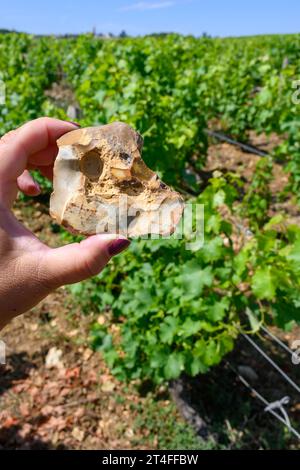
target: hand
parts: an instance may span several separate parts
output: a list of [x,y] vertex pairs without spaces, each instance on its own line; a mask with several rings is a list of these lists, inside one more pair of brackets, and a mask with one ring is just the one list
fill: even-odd
[[40,188],[32,178],[28,170],[37,169],[47,178],[52,179],[53,165],[58,149],[55,141],[62,135],[77,128],[75,124],[48,118],[41,118],[30,122],[16,130],[8,133],[0,141],[0,329],[14,317],[29,310],[52,291],[60,286],[77,282],[99,273],[112,257],[130,245],[127,239],[118,236],[100,235],[91,236],[80,243],[76,243],[54,249],[47,247],[33,234],[17,221],[11,210],[19,189],[27,195],[33,196],[39,194]]

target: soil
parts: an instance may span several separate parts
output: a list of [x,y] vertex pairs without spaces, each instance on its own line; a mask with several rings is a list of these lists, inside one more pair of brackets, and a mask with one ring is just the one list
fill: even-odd
[[[209,146],[207,162],[204,169],[210,173],[216,170],[231,172],[240,176],[246,188],[251,182],[256,165],[261,157],[254,154],[243,151],[238,147],[227,143],[216,143]],[[270,188],[273,199],[269,212],[270,217],[282,212],[289,224],[300,224],[300,209],[291,194],[287,193],[283,199],[279,201],[277,196],[285,190],[289,180],[289,174],[284,165],[274,162],[273,165],[273,177],[270,184]],[[274,133],[269,136],[263,135],[257,135],[252,130],[249,134],[249,143],[254,146],[266,151],[270,152],[283,140]]]
[[45,91],[45,95],[58,106],[65,107],[67,108],[70,105],[78,107],[78,104],[73,91],[71,87],[65,82],[61,81],[60,83],[56,83],[56,82],[52,84],[51,88]]
[[[241,176],[248,184],[250,183],[257,163],[262,157],[242,150],[238,147],[227,143],[218,143],[209,146],[208,155],[205,170],[211,171],[223,169]],[[288,182],[289,176],[288,172],[285,171],[284,166],[274,162],[273,167],[273,180],[270,186],[272,193],[275,195],[283,191]],[[261,149],[269,152],[275,148],[280,143],[280,139],[274,134],[268,137],[264,135],[257,136],[253,131],[250,135],[249,143]]]
[[[134,408],[143,407],[145,400],[133,386],[124,388],[109,372],[100,355],[89,348],[89,326],[95,317],[91,315],[83,315],[67,288],[61,288],[49,296],[30,312],[16,319],[1,332],[1,338],[6,344],[7,364],[0,366],[0,449],[116,449],[153,448],[155,437],[146,446],[140,443],[143,432],[139,431],[138,439],[133,425],[138,412]],[[62,244],[57,234],[53,233],[55,227],[47,213],[47,205],[29,202],[17,204],[15,212],[19,219],[44,241],[53,247]],[[45,362],[50,350],[61,354],[61,358],[50,369]],[[161,400],[161,406],[169,405],[169,400]]]

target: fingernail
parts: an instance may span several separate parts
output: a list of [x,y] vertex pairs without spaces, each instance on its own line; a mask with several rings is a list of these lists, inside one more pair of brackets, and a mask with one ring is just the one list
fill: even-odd
[[31,184],[28,188],[29,191],[36,193],[40,193],[41,191],[41,189],[38,183],[34,182],[34,184]]
[[118,254],[124,250],[130,245],[130,241],[126,239],[117,239],[112,241],[108,248],[108,252],[110,256],[113,256]]
[[78,123],[71,121],[65,121],[72,124],[78,127],[80,127],[82,126]]

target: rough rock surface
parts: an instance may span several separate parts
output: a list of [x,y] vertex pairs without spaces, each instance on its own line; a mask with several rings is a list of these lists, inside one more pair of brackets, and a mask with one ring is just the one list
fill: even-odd
[[141,157],[143,140],[139,133],[126,124],[118,122],[102,126],[86,128],[76,130],[64,135],[57,141],[59,152],[54,167],[54,189],[50,201],[50,214],[59,223],[73,232],[88,235],[99,233],[117,233],[131,237],[151,234],[158,234],[166,236],[173,233],[182,215],[184,204],[180,195],[172,190],[159,179],[157,175],[146,166]]

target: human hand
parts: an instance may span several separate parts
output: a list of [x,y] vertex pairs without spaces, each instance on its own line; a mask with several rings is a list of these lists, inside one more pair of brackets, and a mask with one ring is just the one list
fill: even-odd
[[42,118],[29,122],[18,129],[3,136],[0,142],[0,329],[14,317],[29,310],[52,291],[65,284],[75,283],[99,273],[108,262],[113,255],[117,254],[129,245],[129,241],[122,236],[100,235],[91,236],[80,243],[75,243],[54,249],[49,248],[19,222],[12,213],[12,206],[17,196],[18,189],[27,195],[34,196],[40,194],[40,188],[31,176],[28,170],[37,169],[47,178],[52,179],[53,165],[58,149],[55,141],[65,133],[76,129],[76,125],[67,122],[49,118]]

